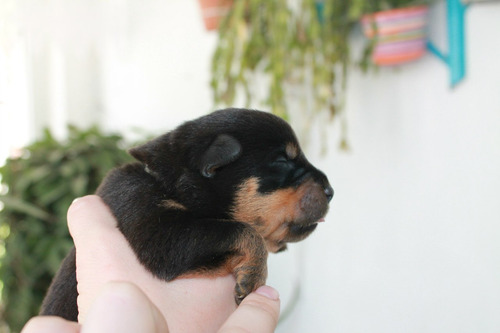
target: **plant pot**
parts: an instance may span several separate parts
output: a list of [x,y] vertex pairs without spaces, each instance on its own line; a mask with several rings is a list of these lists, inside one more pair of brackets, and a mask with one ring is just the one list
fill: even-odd
[[233,3],[233,0],[198,0],[201,10],[204,25],[207,31],[215,30],[218,28],[220,20],[228,13]]
[[428,6],[417,6],[377,12],[363,16],[361,20],[362,25],[365,36],[375,40],[375,45],[372,56],[372,61],[378,65],[396,65],[418,59],[425,54],[427,37],[426,33]]

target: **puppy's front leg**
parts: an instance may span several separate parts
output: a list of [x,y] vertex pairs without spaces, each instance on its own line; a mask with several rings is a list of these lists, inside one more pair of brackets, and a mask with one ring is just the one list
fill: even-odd
[[209,276],[223,275],[233,273],[236,279],[235,294],[235,300],[238,304],[250,293],[265,283],[267,275],[267,252],[263,238],[249,225],[235,221],[214,219],[199,219],[178,216],[174,217],[166,215],[160,217],[154,225],[150,225],[146,228],[139,228],[141,223],[130,224],[128,227],[121,224],[120,228],[128,240],[138,257],[145,267],[158,277],[168,281],[181,277],[204,275]]
[[236,279],[235,294],[235,300],[238,305],[244,299],[250,293],[259,287],[265,284],[267,276],[267,251],[262,237],[251,227],[246,227],[239,235],[237,240],[234,245],[236,254],[231,260],[230,268],[231,266]]

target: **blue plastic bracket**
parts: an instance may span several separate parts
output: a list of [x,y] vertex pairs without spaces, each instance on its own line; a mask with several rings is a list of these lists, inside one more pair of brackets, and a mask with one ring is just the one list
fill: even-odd
[[464,77],[466,72],[465,65],[465,45],[464,22],[465,11],[469,6],[462,4],[460,0],[447,0],[447,23],[448,45],[448,54],[442,53],[432,42],[428,41],[427,46],[430,52],[437,56],[440,59],[449,67],[450,73],[451,87],[455,87]]

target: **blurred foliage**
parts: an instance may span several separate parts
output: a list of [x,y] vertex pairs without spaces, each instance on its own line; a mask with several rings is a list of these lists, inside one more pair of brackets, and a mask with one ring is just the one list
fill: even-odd
[[117,135],[104,135],[96,127],[83,131],[70,126],[68,139],[63,142],[56,141],[47,130],[42,139],[25,148],[21,157],[7,160],[5,165],[0,168],[2,187],[0,198],[3,208],[0,212],[0,280],[3,284],[2,297],[3,312],[1,320],[7,323],[13,332],[18,332],[29,318],[38,313],[42,300],[51,281],[61,262],[73,244],[68,232],[66,222],[66,213],[69,206],[74,199],[81,196],[94,193],[101,180],[110,169],[132,159],[123,149],[123,138]]
[[[248,106],[254,99],[259,97],[253,84],[253,73],[264,73],[269,82],[258,85],[265,85],[266,95],[264,103],[268,105],[274,113],[286,119],[288,118],[285,87],[288,82],[310,88],[310,106],[317,112],[328,112],[331,119],[338,115],[343,103],[343,93],[346,87],[348,67],[354,63],[365,70],[370,66],[369,60],[373,49],[373,41],[367,42],[360,60],[353,60],[348,36],[364,14],[387,9],[426,4],[429,0],[351,0],[347,1],[325,0],[300,0],[296,1],[280,0],[235,0],[232,9],[219,26],[217,46],[212,59],[212,78],[211,82],[215,103],[219,105],[232,105],[237,95],[242,91]],[[341,126],[343,130],[341,146],[345,146],[345,126]]]

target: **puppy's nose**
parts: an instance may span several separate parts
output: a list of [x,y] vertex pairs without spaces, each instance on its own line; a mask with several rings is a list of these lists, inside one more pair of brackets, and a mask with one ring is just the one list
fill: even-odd
[[329,203],[332,199],[334,194],[334,192],[333,188],[329,185],[328,185],[324,188],[324,192],[327,198],[327,199]]

